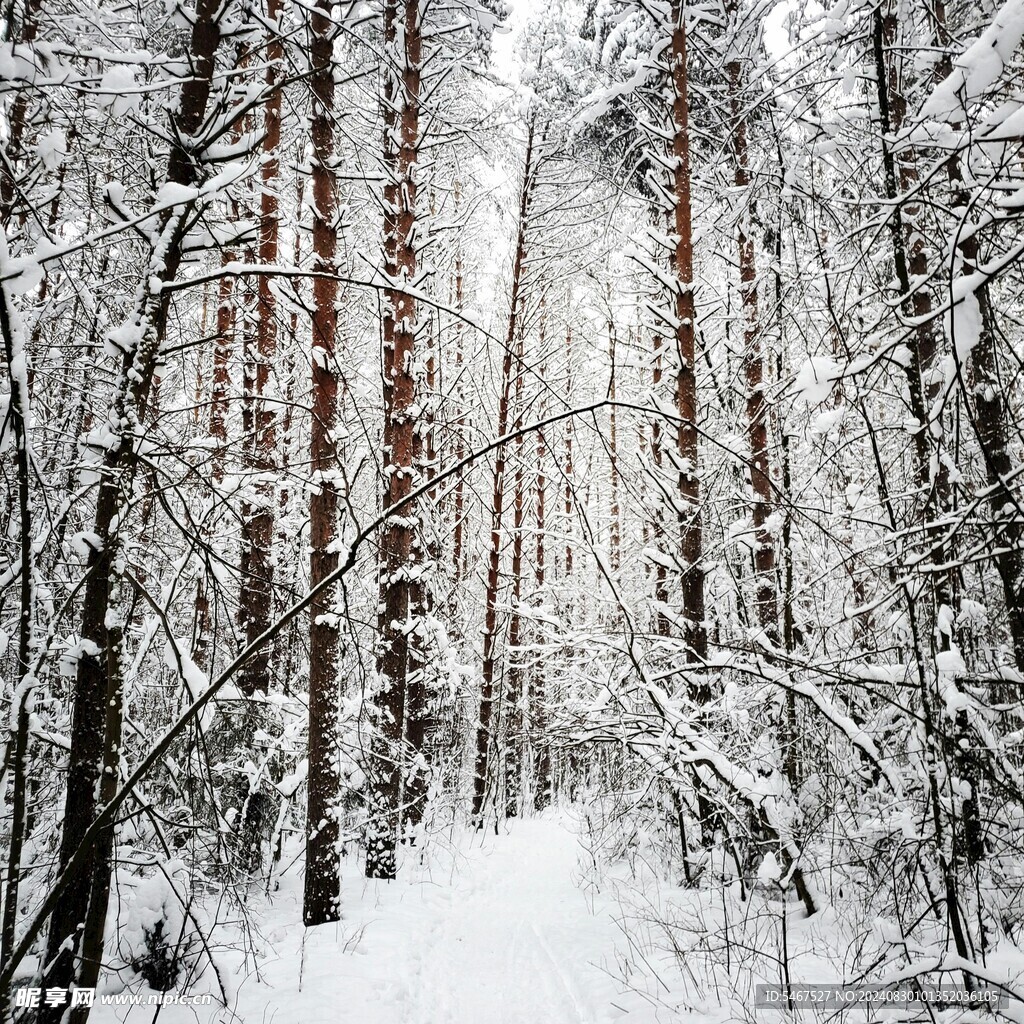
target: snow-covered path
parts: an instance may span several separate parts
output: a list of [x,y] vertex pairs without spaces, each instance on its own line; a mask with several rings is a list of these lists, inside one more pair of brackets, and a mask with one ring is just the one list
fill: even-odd
[[[623,940],[607,909],[593,912],[577,883],[577,840],[567,825],[553,818],[515,821],[506,835],[473,836],[449,861],[450,874],[392,883],[367,882],[352,876],[345,884],[343,922],[309,931],[302,945],[301,964],[280,947],[281,958],[262,972],[267,985],[248,980],[238,992],[238,1010],[245,1020],[276,1024],[559,1024],[601,1024],[622,1017],[621,985],[615,981],[615,950]],[[290,936],[272,935],[282,947],[291,947]]]

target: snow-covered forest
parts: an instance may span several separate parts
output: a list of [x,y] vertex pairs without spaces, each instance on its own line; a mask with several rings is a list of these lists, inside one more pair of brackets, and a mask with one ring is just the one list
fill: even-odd
[[284,1020],[362,1024],[645,1024],[836,1019],[837,1009],[802,1006],[801,985],[903,986],[920,997],[842,1020],[1024,1021],[1024,0],[88,0],[8,0],[0,53],[0,1020],[30,1024]]

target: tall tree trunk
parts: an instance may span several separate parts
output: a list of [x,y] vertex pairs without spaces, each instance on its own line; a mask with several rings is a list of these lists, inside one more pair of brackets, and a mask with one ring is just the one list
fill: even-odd
[[[192,418],[192,425],[198,432],[202,419],[202,408],[205,392],[205,352],[201,349],[196,352],[194,378],[194,404]],[[202,339],[207,339],[207,334],[210,324],[209,314],[210,304],[211,282],[207,281],[203,286],[203,295],[200,316],[200,323],[199,332]]]
[[[655,560],[653,577],[655,609],[654,618],[654,630],[660,636],[667,637],[670,633],[670,623],[667,610],[669,600],[667,567],[663,553],[666,546],[664,504],[660,494],[664,465],[664,450],[661,419],[656,417],[652,420],[650,441],[651,459],[657,481],[658,491],[651,529],[652,537],[659,553]],[[655,396],[660,396],[664,374],[664,340],[660,329],[654,332],[651,385]]]
[[[454,414],[454,457],[457,465],[465,456],[465,441],[466,420],[463,376],[464,368],[464,337],[462,316],[464,307],[464,279],[463,256],[460,236],[456,241],[454,287],[454,302],[456,317],[454,325],[455,345],[453,401],[455,405]],[[459,470],[456,480],[454,502],[453,574],[452,586],[454,595],[466,573],[465,536],[465,471]],[[454,184],[454,207],[457,216],[461,195],[460,184],[457,179]]]
[[[784,422],[776,427],[779,439],[783,520],[780,530],[781,633],[783,649],[790,655],[797,649],[797,636],[795,616],[794,555],[792,540],[793,500],[790,441],[791,435]],[[774,285],[774,306],[776,321],[776,380],[783,379],[786,344],[785,313],[782,282],[783,236],[781,196],[777,207],[779,220],[774,226],[768,241],[772,257],[772,273]],[[790,687],[786,690],[784,728],[781,740],[783,755],[783,769],[791,787],[795,792],[800,782],[799,734],[796,717],[796,695]],[[851,573],[856,584],[858,577]]]
[[[495,651],[497,636],[497,604],[500,581],[500,562],[506,463],[505,445],[496,450],[492,483],[492,513],[485,596],[485,621],[482,655],[482,678],[479,715],[477,727],[472,816],[478,828],[483,826],[483,811],[488,782],[493,739],[491,727],[494,695]],[[535,120],[531,117],[527,131],[524,171],[520,194],[516,242],[513,259],[509,317],[505,343],[502,373],[502,389],[499,402],[497,432],[499,437],[507,433],[511,389],[513,381],[513,353],[518,335],[521,298],[527,253],[527,232],[536,173],[534,152]]]
[[[293,553],[286,561],[286,575],[277,588],[276,617],[281,617],[298,595],[298,580],[297,549],[288,514],[292,501],[292,492],[289,486],[291,464],[297,455],[298,430],[292,430],[296,417],[295,391],[298,383],[296,377],[299,362],[296,358],[296,348],[299,343],[300,282],[296,279],[292,282],[293,294],[290,304],[288,342],[284,356],[284,406],[281,418],[280,464],[281,486],[279,491],[276,527],[278,551]],[[285,631],[274,638],[274,657],[285,692],[289,692],[289,682],[293,676],[299,647],[298,622],[294,619]],[[296,225],[292,230],[292,266],[302,266],[304,232]],[[295,172],[295,209],[297,214],[302,211],[307,176],[301,169]]]
[[[672,459],[677,470],[678,522],[680,541],[680,587],[683,652],[687,664],[699,670],[707,660],[708,641],[705,617],[702,514],[699,471],[698,396],[696,372],[696,312],[694,288],[687,41],[685,0],[673,0],[671,7],[671,36],[669,50],[669,106],[671,167],[669,225],[673,244],[670,256],[673,289],[665,296],[670,306],[664,318],[673,331],[677,362],[675,393],[677,417],[676,450]],[[710,846],[715,816],[705,789],[698,780],[696,795],[702,842]],[[711,690],[704,674],[688,676],[689,698],[701,708],[711,700]],[[655,375],[660,375],[660,345],[655,348]],[[658,631],[668,634],[668,624],[659,614]],[[656,577],[656,590],[668,581]]]
[[[238,619],[248,646],[270,626],[272,610],[274,517],[275,513],[276,423],[275,405],[268,397],[271,370],[277,355],[277,307],[272,275],[263,273],[258,276],[255,366],[252,381],[252,457],[249,465],[255,476],[252,486],[253,499],[242,523],[242,543],[247,571],[242,577]],[[283,0],[265,0],[265,14],[270,33],[265,81],[269,93],[264,110],[258,252],[259,264],[272,267],[278,263],[280,160],[282,90],[280,84],[284,52],[279,23],[283,8]],[[247,662],[239,677],[238,689],[246,696],[270,692],[270,645],[266,645]]]
[[[228,397],[231,385],[229,360],[234,339],[236,313],[234,295],[234,277],[223,272],[218,285],[218,304],[216,316],[216,332],[214,345],[209,422],[209,432],[214,444],[212,459],[212,471],[214,484],[223,483],[227,443]],[[222,269],[235,260],[235,251],[224,249],[221,256]],[[237,218],[237,210],[233,210],[232,216]]]
[[[941,410],[933,408],[942,388],[940,375],[934,373],[938,354],[937,328],[933,319],[924,238],[916,221],[921,205],[899,199],[919,183],[913,149],[901,153],[898,172],[889,139],[904,123],[907,105],[901,87],[896,49],[899,20],[897,12],[885,3],[873,11],[873,45],[886,198],[894,205],[890,225],[895,267],[904,311],[915,320],[914,336],[907,368],[912,411],[920,426],[915,433],[918,484],[926,490],[923,512],[926,534],[931,543],[930,559],[941,565],[949,558],[940,527],[933,524],[948,502],[948,472],[941,453],[942,430]],[[958,954],[966,959],[970,954],[960,905],[958,880],[944,839],[943,808],[932,758],[938,758],[940,742],[920,639],[914,629],[914,655],[917,663],[924,738],[928,748],[924,756],[933,823],[935,854],[943,880],[948,925]],[[951,641],[950,627],[941,625],[940,609],[952,604],[950,573],[945,570],[929,574],[932,589],[930,606],[924,606],[936,649],[948,649]],[[956,721],[962,743],[968,743],[965,715]],[[916,618],[918,608],[907,592],[908,612]]]
[[[985,281],[975,292],[980,324],[978,340],[971,353],[972,382],[968,382],[974,404],[974,415],[989,488],[989,502],[993,517],[993,546],[996,550],[995,563],[1002,588],[1014,659],[1018,671],[1024,672],[1024,556],[1021,551],[1022,533],[1019,513],[1012,512],[1019,504],[1008,483],[1012,467],[1012,457],[1009,445],[1011,417],[1006,399],[1007,387],[999,372],[992,305],[989,286]],[[947,173],[953,192],[951,206],[955,209],[969,209],[970,198],[958,154],[955,150],[947,161]],[[965,230],[957,243],[964,275],[978,273],[980,257],[978,231]],[[941,0],[936,0],[933,10],[940,37],[936,44],[943,48],[943,56],[938,65],[938,74],[944,78],[953,72],[948,47],[951,43],[946,28],[945,7]]]
[[[1018,670],[1024,673],[1024,558],[1021,551],[1022,533],[1019,515],[1008,511],[1018,503],[1010,489],[1009,482],[1013,466],[1008,427],[1010,419],[1004,384],[998,369],[992,313],[986,287],[976,293],[983,326],[973,353],[974,385],[973,392],[980,445],[985,459],[987,481],[990,487],[990,505],[994,519],[993,544],[998,550],[995,560],[1003,591],[1015,661]],[[965,267],[976,266],[977,254],[964,244]]]
[[[979,317],[978,341],[972,350],[973,387],[967,386],[974,398],[974,423],[985,465],[993,522],[993,545],[997,552],[994,563],[1001,582],[1016,669],[1024,673],[1024,563],[1020,547],[1022,537],[1019,516],[1012,513],[1021,506],[1007,484],[1011,469],[1006,392],[999,375],[993,317],[988,282],[983,282],[975,292]],[[958,775],[968,789],[961,804],[962,835],[955,851],[972,868],[985,856],[984,828],[981,818],[979,778],[966,708],[957,709],[953,753]],[[955,209],[969,209],[970,200],[960,165],[958,152],[954,151],[947,162],[947,175],[953,191],[951,206]],[[936,68],[943,79],[952,73],[944,2],[936,0],[933,10],[939,37],[936,41],[944,54]],[[979,272],[979,245],[977,232],[968,230],[956,241],[964,275]],[[951,337],[953,350],[957,350],[957,338]],[[964,376],[966,368],[958,367],[958,372]]]
[[[419,519],[420,532],[416,540],[431,575],[420,572],[411,582],[410,606],[419,609],[421,627],[410,638],[411,665],[407,684],[405,740],[412,762],[411,769],[403,780],[403,830],[410,833],[409,840],[415,841],[413,832],[423,819],[428,794],[431,752],[428,740],[434,725],[436,682],[436,640],[430,635],[434,603],[433,573],[438,565],[438,536],[436,524],[437,488],[431,487],[420,503],[425,512]],[[437,382],[439,328],[436,338],[434,332],[435,316],[431,312],[426,330],[427,352],[424,394],[420,402],[422,419],[414,434],[414,471],[418,482],[435,479],[437,470],[437,453],[435,445],[435,410],[438,397]]]
[[[227,449],[228,397],[231,385],[229,359],[234,338],[235,319],[234,276],[223,272],[225,267],[234,261],[235,254],[232,250],[224,249],[220,260],[222,273],[218,285],[218,303],[216,311],[208,427],[209,436],[213,442],[211,461],[212,482],[216,487],[223,483]],[[197,587],[195,660],[202,666],[207,656],[211,640],[210,598],[205,580],[200,580]]]
[[[737,235],[744,345],[744,368],[747,388],[746,411],[748,442],[750,449],[749,471],[753,500],[755,599],[758,623],[774,646],[780,643],[774,538],[767,526],[774,506],[768,452],[767,408],[764,395],[764,373],[758,305],[757,277],[754,242],[749,232],[753,198],[750,192],[749,158],[745,115],[742,106],[743,82],[740,58],[734,57],[727,66],[730,89],[730,107],[734,164],[734,180],[739,201],[747,204],[738,217]],[[729,15],[735,19],[736,9],[734,0],[728,4]]]
[[[573,505],[573,476],[574,472],[573,455],[574,428],[572,418],[567,418],[564,430],[564,518],[565,552],[564,573],[566,580],[573,575],[573,559],[574,547],[572,539]],[[573,399],[573,391],[574,383],[572,357],[572,326],[570,322],[566,328],[565,359],[565,377],[566,403],[571,407]]]
[[[118,441],[104,452],[92,532],[98,541],[90,551],[83,597],[81,634],[84,648],[77,666],[66,803],[59,855],[60,869],[65,870],[99,811],[113,796],[120,782],[122,602],[126,585],[121,568],[121,536],[126,526],[124,501],[139,461],[133,430],[124,430],[125,423],[143,422],[156,362],[166,326],[170,293],[162,287],[175,279],[183,254],[182,246],[193,206],[191,202],[160,214],[154,251],[162,254],[161,271],[140,285],[133,321],[139,328],[125,345],[121,371],[107,418]],[[67,891],[51,918],[45,958],[45,987],[95,987],[102,959],[103,931],[110,886],[114,832],[113,823],[102,831],[76,882]],[[170,135],[173,140],[165,180],[190,188],[199,180],[196,141],[205,117],[220,37],[218,0],[197,0],[191,35],[192,75],[183,84]],[[61,1007],[41,1009],[40,1021],[53,1024],[64,1014]],[[71,1020],[85,1021],[88,1007],[74,1009]]]
[[[32,543],[29,408],[29,369],[24,334],[5,287],[0,283],[0,325],[10,384],[8,413],[14,438],[17,485],[19,566],[19,602],[16,677],[10,716],[13,732],[11,820],[0,932],[0,963],[7,962],[15,945],[21,864],[27,828],[27,788],[33,680],[29,676],[35,596],[35,568]],[[28,111],[29,89],[19,89],[8,122],[8,137],[0,170],[0,225],[4,234],[0,240],[5,261],[9,257],[7,233],[11,220],[17,190],[14,171],[20,153]],[[41,0],[26,0],[21,28],[21,42],[30,43],[35,39]],[[10,991],[0,991],[0,1020],[8,1020]]]
[[[923,514],[926,524],[932,524],[943,512],[949,501],[949,473],[941,452],[942,431],[941,410],[935,407],[942,390],[942,375],[935,372],[939,354],[938,327],[932,315],[933,304],[927,282],[929,271],[924,236],[917,219],[923,211],[920,204],[899,199],[917,185],[919,178],[913,149],[901,151],[898,162],[890,143],[892,133],[899,132],[905,120],[907,103],[901,87],[900,64],[896,51],[899,20],[896,12],[883,3],[873,13],[873,41],[878,105],[882,132],[881,142],[886,199],[893,205],[890,227],[894,263],[904,310],[915,326],[908,346],[912,355],[906,368],[911,410],[919,425],[914,434],[917,479],[925,494]],[[933,602],[936,610],[952,602],[949,571],[930,574],[934,589]],[[944,563],[947,554],[941,540],[942,528],[929,528],[926,533],[933,545],[932,562]],[[941,649],[949,647],[949,634],[940,630],[936,638]]]
[[[617,425],[617,412],[615,404],[617,400],[616,381],[617,372],[616,331],[614,322],[609,316],[608,325],[610,372],[608,390],[609,408],[609,443],[611,500],[610,505],[610,563],[612,570],[617,571],[620,565],[621,549],[621,537]],[[611,298],[609,287],[609,303]]]
[[[510,818],[517,816],[522,786],[523,687],[522,640],[522,621],[520,606],[522,597],[526,483],[525,474],[525,445],[523,435],[519,434],[515,441],[514,455],[516,468],[514,477],[511,576],[512,583],[511,606],[505,668],[506,691],[505,696],[506,717],[505,746],[506,771],[505,776],[505,815]],[[523,394],[524,339],[521,322],[515,372],[514,404],[516,410],[515,431],[522,431],[524,413]]]
[[[10,721],[13,727],[11,823],[8,840],[7,869],[4,887],[2,924],[0,928],[0,962],[8,962],[15,944],[21,863],[27,827],[27,792],[30,728],[34,683],[30,668],[35,601],[35,569],[31,512],[31,494],[28,369],[23,330],[11,306],[6,287],[0,282],[0,326],[10,383],[8,414],[13,428],[17,482],[19,572],[19,597],[16,676],[11,702]],[[8,1020],[9,992],[4,990],[0,992],[0,1020]],[[0,227],[0,243],[5,263],[7,258],[6,224]]]
[[[336,344],[337,319],[336,220],[337,205],[333,126],[335,97],[331,0],[318,0],[310,18],[313,111],[311,172],[313,205],[312,242],[316,276],[313,283],[312,352],[312,418],[310,448],[310,470],[314,486],[310,496],[310,585],[313,589],[334,572],[338,564],[337,538],[338,472],[334,435],[338,410],[338,390]],[[303,920],[306,927],[337,921],[340,917],[340,828],[337,809],[340,789],[339,682],[339,629],[335,611],[334,588],[328,588],[310,606],[309,732],[305,874],[304,881]]]
[[[530,728],[529,733],[533,753],[534,809],[541,811],[551,802],[551,753],[546,733],[547,717],[547,691],[544,656],[539,654],[534,660],[529,699]],[[536,436],[536,532],[534,565],[537,600],[542,603],[546,579],[546,494],[547,480],[545,467],[546,453],[546,441],[543,429],[538,429]],[[546,391],[546,365],[542,363],[540,370],[542,394]],[[546,333],[545,324],[542,320],[542,337]],[[543,400],[539,418],[543,419]]]
[[366,876],[391,880],[396,874],[396,849],[400,837],[404,753],[402,748],[412,723],[414,740],[421,737],[423,715],[424,619],[422,574],[425,563],[419,509],[406,501],[416,483],[419,418],[415,364],[417,303],[409,289],[416,281],[417,164],[420,142],[421,30],[419,0],[388,0],[384,7],[385,79],[382,98],[385,129],[382,149],[386,176],[384,191],[384,263],[391,287],[386,288],[383,319],[384,401],[383,460],[385,479],[383,508],[393,510],[383,529],[380,548],[377,669],[380,685],[376,701],[379,714],[370,773],[370,818],[367,828]]
[[[698,405],[695,357],[696,313],[694,297],[688,90],[687,41],[682,0],[672,0],[671,64],[672,94],[673,216],[675,243],[673,269],[677,284],[675,299],[675,339],[679,363],[676,384],[677,411],[680,418],[677,434],[679,466],[678,486],[682,510],[680,514],[682,569],[681,587],[684,640],[688,660],[695,664],[702,664],[707,658],[707,637],[705,621],[702,521],[699,472]],[[706,685],[694,686],[694,696],[698,703],[705,704],[711,695]]]

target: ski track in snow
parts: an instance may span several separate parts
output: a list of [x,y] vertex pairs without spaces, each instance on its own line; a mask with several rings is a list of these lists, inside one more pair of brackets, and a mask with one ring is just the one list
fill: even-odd
[[[463,832],[450,852],[429,844],[426,865],[411,850],[397,882],[368,881],[359,874],[360,863],[346,862],[343,886],[342,922],[307,930],[301,927],[301,878],[288,874],[284,887],[259,914],[260,971],[244,970],[228,979],[236,994],[231,1008],[163,1006],[159,1024],[459,1024],[607,1024],[622,1017],[631,1000],[616,977],[616,949],[624,940],[611,915],[612,903],[598,900],[594,913],[579,883],[577,839],[570,823],[552,815],[511,822],[501,835]],[[96,1007],[99,1023],[152,1021],[154,1007]]]
[[[584,894],[576,887],[577,842],[567,826],[552,818],[515,821],[507,835],[473,836],[450,878],[393,883],[349,882],[343,923],[314,930],[307,936],[301,993],[273,995],[266,1005],[265,1021],[352,1022],[362,1024],[602,1024],[619,1016],[612,1003],[620,989],[604,967],[613,964],[617,931],[610,917],[591,914]],[[355,953],[339,954],[339,946],[352,937],[354,924],[368,922]]]

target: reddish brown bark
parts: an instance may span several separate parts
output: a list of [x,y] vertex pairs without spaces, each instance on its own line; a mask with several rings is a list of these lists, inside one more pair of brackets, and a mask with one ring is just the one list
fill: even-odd
[[[573,570],[572,515],[573,511],[573,440],[574,430],[572,418],[567,418],[564,430],[564,527],[566,539],[564,569],[566,578],[572,576]],[[565,357],[566,361],[566,402],[571,405],[573,396],[572,337],[572,327],[570,323],[566,329]]]
[[[455,337],[455,348],[453,400],[455,404],[454,417],[454,455],[456,463],[461,463],[465,455],[465,437],[466,421],[462,378],[464,355],[463,349],[464,343],[462,316],[464,305],[464,276],[461,243],[457,240],[455,256],[454,291],[456,318],[454,327]],[[466,573],[464,536],[465,524],[465,473],[459,470],[455,487],[454,506],[453,566],[454,570],[453,591]],[[457,215],[461,196],[460,183],[456,180],[454,184],[454,208]]]
[[[546,711],[547,693],[544,657],[535,657],[529,699],[530,729],[531,745],[534,752],[534,808],[542,811],[551,799],[551,763],[550,748],[546,734]],[[535,585],[538,595],[542,595],[546,582],[546,505],[545,498],[547,482],[545,468],[546,442],[543,429],[536,432],[536,503]],[[543,363],[539,373],[542,389],[545,389],[546,367]],[[544,338],[546,323],[542,320],[540,337]],[[543,399],[539,418],[543,419]]]
[[422,506],[406,503],[419,471],[417,452],[418,411],[414,367],[417,303],[408,289],[417,274],[417,257],[414,245],[417,193],[415,167],[419,153],[421,34],[419,0],[388,0],[384,8],[384,43],[391,60],[386,68],[382,100],[385,126],[383,152],[387,178],[384,189],[384,267],[393,286],[386,289],[383,315],[384,405],[383,457],[385,480],[383,507],[394,511],[383,527],[380,550],[377,672],[380,680],[377,702],[379,717],[370,774],[370,819],[367,829],[366,876],[387,879],[396,877],[396,851],[401,829],[403,740],[421,746],[424,720],[422,635],[415,635],[423,626],[423,588],[420,577],[425,560],[418,519]]
[[[212,473],[215,484],[222,484],[227,451],[227,422],[231,389],[230,358],[234,347],[237,310],[234,275],[224,272],[225,268],[236,259],[236,252],[231,249],[221,250],[221,274],[218,284],[218,303],[216,312],[209,417],[209,433],[214,443],[212,455]],[[229,134],[230,144],[236,144],[242,131],[240,119],[232,128]],[[236,222],[241,218],[237,200],[230,199],[230,220]]]
[[[754,242],[748,231],[751,198],[746,119],[742,107],[743,80],[740,59],[734,58],[726,65],[730,87],[730,108],[734,165],[734,180],[738,196],[748,204],[738,219],[737,237],[744,347],[744,369],[747,389],[746,404],[747,435],[750,451],[749,472],[753,497],[752,514],[754,533],[755,604],[758,623],[774,646],[780,643],[776,573],[775,541],[767,525],[774,506],[768,452],[767,407],[764,394],[764,374],[758,306],[757,275]],[[729,3],[729,14],[735,16],[735,3]]]
[[[242,522],[243,563],[247,570],[242,578],[239,602],[239,624],[249,645],[269,627],[272,613],[274,518],[275,514],[276,418],[274,402],[267,400],[271,371],[277,352],[277,307],[272,274],[258,275],[256,311],[256,348],[253,357],[251,388],[252,431],[249,467],[253,474],[252,498]],[[258,252],[259,264],[272,267],[278,263],[279,213],[279,161],[282,91],[279,87],[284,49],[280,37],[271,29],[265,77],[268,96],[264,109]],[[270,692],[270,646],[265,644],[240,672],[238,687],[245,696]],[[277,24],[283,9],[282,0],[265,0],[265,14],[268,25]]]
[[[201,422],[201,413],[206,382],[204,377],[205,355],[201,350],[196,359],[194,396],[195,400],[192,419],[194,427],[198,428]],[[209,326],[209,311],[211,287],[211,282],[207,281],[203,287],[203,295],[200,318],[200,337],[206,339]]]
[[[233,277],[223,272],[218,285],[218,300],[212,374],[209,431],[214,443],[212,465],[214,482],[219,484],[223,481],[227,439],[228,395],[231,387],[229,360],[234,333],[235,317],[235,306],[233,294]],[[232,250],[223,250],[221,258],[222,268],[234,261],[235,255]]]
[[[654,618],[654,627],[657,635],[667,637],[670,632],[670,621],[666,613],[668,602],[668,575],[663,553],[667,543],[663,503],[659,500],[653,514],[651,532],[655,548],[659,554],[654,563],[654,598],[656,606]],[[652,389],[655,396],[660,395],[664,374],[664,340],[660,331],[656,331],[653,340]],[[659,482],[664,469],[664,456],[661,420],[654,417],[651,427],[650,443],[652,463]]]
[[[312,165],[313,222],[312,237],[314,264],[312,335],[312,416],[310,450],[310,469],[314,485],[310,497],[310,585],[313,589],[334,572],[338,564],[337,540],[338,470],[333,437],[337,419],[338,385],[336,366],[337,294],[335,217],[337,206],[333,131],[335,88],[333,73],[333,31],[330,0],[318,0],[311,17]],[[309,728],[306,841],[303,918],[306,927],[336,921],[340,918],[339,831],[337,804],[340,790],[338,717],[339,711],[338,653],[339,636],[333,588],[328,588],[313,601],[310,612]]]
[[[291,302],[288,339],[284,354],[284,405],[281,416],[280,465],[281,484],[279,488],[276,530],[278,551],[285,552],[294,548],[294,538],[286,515],[291,501],[289,484],[295,439],[293,432],[297,365],[296,352],[299,336],[299,302]],[[274,662],[286,693],[290,692],[290,681],[293,677],[299,653],[298,623],[293,621],[288,628],[277,635],[274,641]],[[277,589],[275,616],[280,617],[291,604],[297,589],[297,566],[288,560],[285,578]],[[303,234],[301,230],[293,229],[292,250],[292,266],[302,266]],[[306,176],[301,170],[295,174],[295,211],[302,211]],[[297,283],[293,282],[292,287],[297,288]]]
[[[241,375],[242,379],[241,428],[239,469],[249,474],[252,479],[255,442],[255,381],[258,358],[255,346],[258,314],[257,307],[258,280],[246,274],[236,284],[237,307],[236,322],[241,341]],[[250,519],[253,514],[252,489],[243,489],[239,512],[242,542],[239,549],[238,569],[243,588],[250,573],[250,561],[252,546],[248,536]],[[248,183],[241,204],[244,217],[258,219],[253,202],[252,183]],[[246,241],[241,260],[247,265],[255,265],[257,258],[257,240]],[[248,137],[255,131],[255,119],[253,113],[247,113],[241,123],[241,132]],[[246,69],[251,62],[251,55],[245,52],[239,66]],[[240,624],[244,626],[245,605],[240,603]]]
[[[545,458],[546,441],[543,429],[537,429],[536,434],[536,470],[535,493],[536,529],[534,566],[535,572],[535,585],[539,592],[545,584],[545,541],[546,487]],[[537,402],[538,419],[544,419],[546,408],[544,397],[546,391],[546,365],[542,360],[538,375],[541,388],[541,395]],[[539,347],[543,357],[546,345],[547,323],[546,298],[542,298],[542,313],[539,329]]]
[[[493,709],[495,665],[495,650],[497,635],[497,603],[500,580],[500,561],[506,463],[505,446],[496,451],[492,481],[492,513],[485,596],[485,624],[483,640],[481,697],[477,731],[472,816],[478,827],[483,825],[482,815],[487,789],[492,748],[491,726]],[[510,396],[513,379],[513,352],[518,334],[523,275],[527,256],[527,232],[535,177],[534,156],[534,123],[531,119],[527,132],[523,179],[521,183],[516,243],[513,260],[509,315],[502,370],[502,390],[499,402],[497,436],[503,436],[508,430]]]
[[608,397],[610,402],[609,417],[609,442],[611,499],[610,506],[610,564],[612,569],[617,571],[620,565],[621,543],[621,536],[617,434],[616,389],[616,330],[614,322],[609,318],[608,325],[610,371]]
[[[695,357],[696,313],[693,288],[693,258],[686,28],[680,0],[674,0],[672,7],[671,68],[672,87],[672,154],[674,158],[672,181],[674,197],[673,224],[675,239],[673,270],[678,283],[675,301],[675,338],[679,363],[676,384],[677,411],[680,418],[677,434],[679,466],[678,486],[682,510],[680,514],[682,568],[681,587],[684,640],[689,661],[702,663],[707,657],[707,637],[705,620],[701,501],[699,472],[698,405]],[[705,687],[701,686],[695,696],[702,703],[709,699]]]
[[[225,248],[221,254],[222,274],[218,283],[218,303],[216,312],[208,430],[211,439],[214,443],[211,461],[212,476],[215,486],[223,483],[227,441],[228,397],[231,385],[229,359],[235,326],[235,309],[233,295],[233,276],[222,271],[234,258],[234,252]],[[198,665],[203,665],[210,643],[210,603],[204,580],[197,583],[196,606],[196,635],[194,657]],[[205,316],[205,296],[204,292],[204,320]]]
[[[525,445],[523,435],[516,437],[514,450],[515,468],[513,491],[513,513],[511,575],[512,583],[511,606],[505,668],[505,702],[507,722],[505,744],[506,771],[505,784],[505,817],[517,816],[522,785],[523,681],[522,646],[522,619],[519,608],[522,597],[526,485],[525,474]],[[514,405],[516,410],[515,431],[521,431],[523,426],[523,374],[524,342],[521,324],[515,370]]]
[[[546,493],[547,481],[544,460],[546,444],[543,430],[537,430],[535,499],[536,503],[535,575],[535,582],[538,592],[545,586],[546,559]],[[543,380],[543,366],[540,373]]]
[[[434,729],[434,712],[432,701],[432,643],[426,617],[432,615],[434,594],[430,578],[422,573],[410,581],[410,607],[418,610],[422,627],[409,637],[410,659],[406,699],[405,743],[413,759],[411,770],[404,775],[402,801],[403,813],[402,828],[414,842],[416,829],[423,817],[428,791],[430,764],[428,737]],[[435,445],[435,405],[437,394],[437,340],[434,335],[435,318],[432,311],[426,330],[427,355],[424,393],[421,398],[421,421],[414,430],[413,470],[418,481],[435,479],[437,470],[437,451]],[[437,502],[437,488],[432,486],[420,502],[421,514],[419,535],[413,540],[417,550],[431,574],[438,561],[438,540],[434,512]]]

